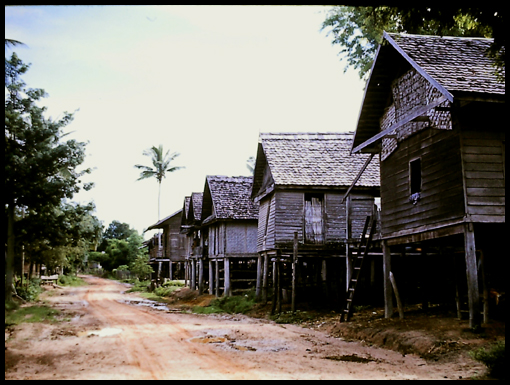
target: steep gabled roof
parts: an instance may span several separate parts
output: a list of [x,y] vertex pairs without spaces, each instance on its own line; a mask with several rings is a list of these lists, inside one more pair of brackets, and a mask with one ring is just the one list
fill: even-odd
[[204,191],[204,201],[202,213],[204,220],[204,225],[214,220],[258,220],[258,204],[251,201],[250,196],[252,185],[252,177],[248,177],[240,176],[236,177],[218,176],[207,176]]
[[[350,151],[353,133],[333,133],[261,133],[254,178],[253,197],[258,193],[263,183],[264,172],[270,172],[275,186],[313,186],[336,187],[349,187],[368,157],[364,154],[358,155],[350,155]],[[373,159],[355,186],[372,187],[379,187],[379,160]],[[267,162],[269,170],[265,171],[263,163]]]
[[148,227],[146,231],[151,230],[157,228],[163,228],[169,224],[171,220],[172,219],[177,216],[181,216],[182,214],[182,209],[179,209],[179,210],[168,216],[164,218],[152,225]]
[[489,58],[486,53],[494,39],[476,38],[448,37],[396,34],[387,33],[385,39],[397,50],[416,68],[421,70],[442,87],[452,94],[456,92],[472,92],[505,95],[505,83],[499,80],[496,75],[493,59]]
[[[448,101],[453,102],[454,98],[475,98],[485,100],[497,100],[504,101],[505,89],[505,83],[499,80],[492,60],[485,55],[486,51],[492,43],[494,39],[447,37],[391,34],[384,32],[383,37],[383,42],[378,48],[366,87],[362,105],[360,110],[357,127],[352,145],[353,149],[378,134],[380,129],[379,120],[387,106],[387,101],[391,91],[391,82],[400,75],[405,68],[413,68],[432,84]],[[378,152],[376,142],[362,149],[363,152]]]

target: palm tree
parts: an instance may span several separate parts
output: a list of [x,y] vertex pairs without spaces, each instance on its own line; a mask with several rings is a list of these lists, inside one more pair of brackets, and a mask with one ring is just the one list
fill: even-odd
[[180,154],[175,152],[171,154],[169,149],[163,157],[163,146],[159,144],[159,147],[153,147],[144,151],[143,154],[150,157],[153,165],[153,167],[142,165],[136,165],[134,166],[142,171],[138,180],[142,180],[148,178],[155,177],[159,184],[158,195],[158,222],[160,219],[160,206],[161,184],[162,180],[166,177],[166,173],[174,172],[185,167],[173,166],[169,166]]

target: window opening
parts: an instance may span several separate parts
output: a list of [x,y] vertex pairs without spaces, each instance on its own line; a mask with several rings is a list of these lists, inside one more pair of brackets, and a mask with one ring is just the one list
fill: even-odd
[[422,187],[421,161],[421,159],[419,158],[414,160],[409,163],[409,181],[410,191],[411,197],[410,195],[410,200],[414,205],[418,202],[421,196],[420,195]]
[[304,215],[305,229],[305,242],[312,243],[323,243],[324,241],[323,218],[324,208],[324,194],[310,193],[305,193],[305,211]]

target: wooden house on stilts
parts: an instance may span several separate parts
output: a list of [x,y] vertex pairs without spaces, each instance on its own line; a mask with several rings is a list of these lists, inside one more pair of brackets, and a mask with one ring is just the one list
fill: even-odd
[[202,256],[201,237],[201,218],[203,194],[202,192],[195,192],[190,196],[185,197],[183,205],[183,209],[181,219],[181,233],[186,235],[185,246],[185,284],[194,290],[197,288],[196,274],[198,264]]
[[[505,81],[496,75],[494,63],[487,55],[492,39],[385,34],[378,49],[366,89],[352,148],[353,153],[379,153],[381,184],[381,233],[384,257],[385,314],[388,318],[392,313],[392,289],[388,274],[393,271],[400,290],[412,295],[414,288],[427,300],[427,296],[436,295],[444,299],[456,299],[457,308],[461,311],[463,290],[467,293],[470,327],[478,327],[482,320],[481,297],[484,305],[484,314],[487,321],[489,289],[504,290],[507,269],[502,268],[504,255],[505,191]],[[422,257],[404,257],[408,250],[421,252]]]
[[254,203],[250,198],[252,183],[252,177],[245,177],[207,176],[203,193],[202,218],[202,244],[203,250],[202,261],[198,272],[199,294],[207,290],[212,294],[229,296],[233,293],[254,288],[256,283],[257,237],[258,203]]
[[[261,133],[259,141],[251,196],[254,201],[259,203],[257,250],[259,254],[257,294],[266,302],[271,279],[277,294],[273,301],[273,306],[291,296],[295,299],[297,291],[302,301],[305,293],[314,293],[313,288],[326,292],[336,292],[336,298],[341,304],[344,300],[352,265],[350,257],[350,242],[358,240],[363,230],[366,218],[373,215],[375,199],[379,196],[379,161],[365,154],[352,156],[350,152],[353,133]],[[357,180],[357,176],[363,168],[364,172]],[[316,301],[317,297],[308,299]]]
[[172,279],[184,279],[185,245],[185,235],[180,233],[182,209],[162,219],[153,225],[149,226],[146,231],[156,229],[162,229],[161,240],[159,234],[156,234],[149,243],[149,256],[150,254],[149,264],[153,267],[154,273],[153,279],[159,284],[165,278]]

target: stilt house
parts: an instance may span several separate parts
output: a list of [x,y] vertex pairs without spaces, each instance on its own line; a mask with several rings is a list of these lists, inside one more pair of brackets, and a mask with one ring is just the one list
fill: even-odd
[[198,270],[199,293],[204,292],[206,283],[210,294],[220,295],[220,290],[228,296],[237,291],[254,287],[256,281],[257,239],[258,203],[254,203],[250,198],[252,183],[252,177],[245,177],[207,176],[204,189],[201,219],[202,243],[203,251]]
[[[475,327],[481,323],[480,294],[487,306],[489,288],[502,289],[506,274],[501,266],[506,251],[502,248],[505,216],[505,81],[496,74],[493,61],[486,54],[492,39],[385,34],[378,50],[366,88],[352,147],[352,153],[377,153],[380,158],[381,186],[381,233],[384,249],[386,317],[392,314],[391,287],[388,279],[390,270],[400,270],[400,275],[395,273],[397,284],[407,284],[411,293],[412,283],[421,282],[423,296],[437,288],[443,298],[457,298],[457,306],[461,307],[462,283],[467,287],[470,325]],[[390,256],[407,250],[422,251],[423,258],[389,260]],[[459,281],[458,272],[468,272]]]
[[185,249],[185,277],[186,285],[195,290],[197,286],[196,276],[197,268],[197,261],[202,257],[201,236],[201,217],[203,194],[202,192],[194,192],[191,196],[185,197],[181,219],[181,233],[186,234]]
[[[182,208],[176,212],[162,219],[153,225],[149,226],[146,230],[158,229],[162,229],[161,242],[161,252],[156,255],[150,255],[150,263],[153,268],[156,280],[160,282],[163,278],[176,279],[184,279],[185,246],[186,236],[180,233],[181,220],[182,214]],[[155,235],[151,250],[159,250],[159,236]]]
[[[352,133],[262,133],[259,140],[251,198],[260,204],[258,225],[257,248],[259,255],[259,287],[263,299],[267,300],[268,278],[271,274],[269,262],[288,261],[293,254],[295,232],[299,246],[299,282],[306,286],[315,283],[326,283],[327,269],[335,283],[343,282],[338,291],[345,294],[346,281],[350,273],[348,268],[350,260],[344,257],[349,254],[349,241],[360,237],[367,217],[373,214],[375,198],[379,196],[379,167],[377,159],[369,160],[366,154],[351,156],[350,151],[353,137]],[[366,167],[360,179],[355,179],[362,167]],[[273,265],[273,277],[276,270]]]

